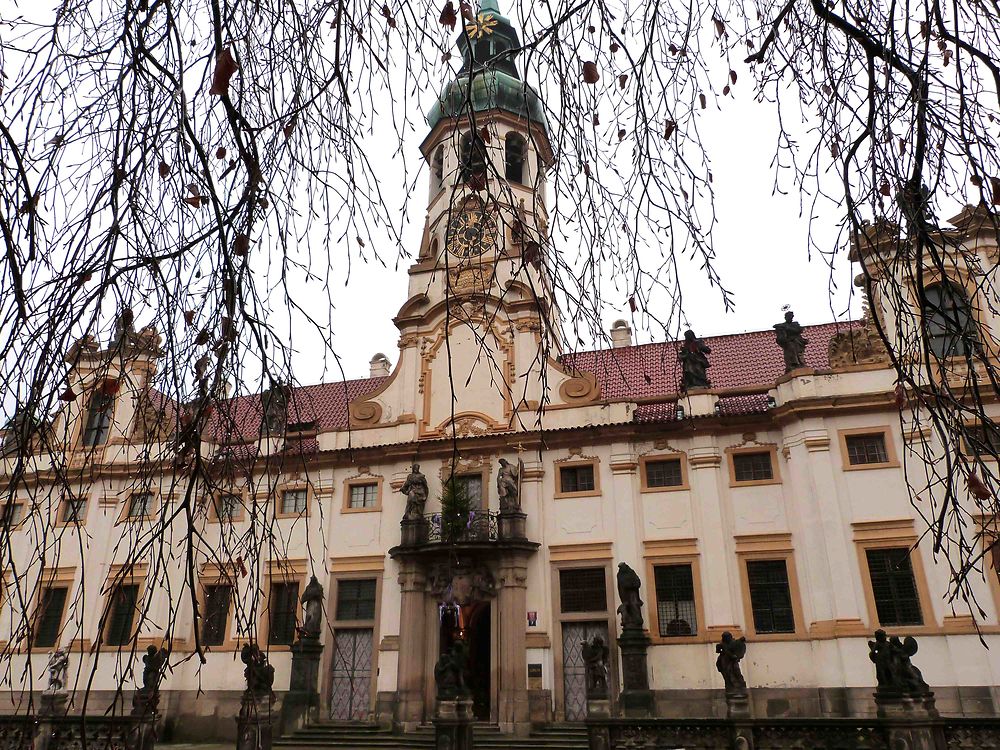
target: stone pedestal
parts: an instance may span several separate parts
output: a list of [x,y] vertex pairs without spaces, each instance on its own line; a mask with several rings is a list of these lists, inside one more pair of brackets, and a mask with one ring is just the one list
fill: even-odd
[[933,750],[944,746],[943,738],[936,737],[941,728],[935,725],[935,721],[939,716],[935,703],[933,692],[910,694],[876,691],[874,695],[878,718],[885,719],[889,727],[889,739],[891,747],[904,747],[910,750]]
[[134,692],[133,697],[131,715],[140,720],[131,727],[126,744],[127,750],[151,750],[155,749],[156,733],[156,725],[158,718],[158,709],[159,693],[158,689],[140,688]]
[[400,524],[401,528],[401,541],[400,546],[407,547],[417,546],[426,543],[428,535],[427,531],[428,525],[426,520],[422,518],[415,519],[403,519]]
[[459,700],[443,700],[438,702],[437,716],[433,720],[435,731],[435,747],[440,749],[453,750],[473,750],[473,727],[474,717],[472,701],[468,699]]
[[286,733],[296,730],[317,719],[319,708],[319,672],[323,647],[317,637],[303,637],[291,646],[292,655],[289,690],[282,701],[281,712],[282,733]]
[[727,710],[727,718],[732,719],[746,719],[751,717],[749,694],[747,690],[727,690],[725,694]]
[[425,652],[427,648],[425,598],[426,575],[417,563],[411,560],[402,560],[398,577],[401,592],[401,603],[395,729],[405,731],[414,731],[424,720],[425,681],[426,677]]
[[56,725],[50,719],[59,718],[66,716],[69,696],[67,692],[63,691],[53,692],[47,691],[41,694],[38,716],[37,730],[33,750],[46,750],[56,744],[53,740],[56,730]]
[[627,717],[648,717],[654,715],[654,700],[653,693],[649,688],[647,660],[647,651],[651,641],[644,631],[637,629],[625,629],[618,640],[621,656],[623,679],[623,689],[620,696],[619,702],[622,713]]
[[610,701],[607,697],[601,698],[597,698],[587,697],[587,717],[597,719],[611,718],[611,705]]
[[522,540],[526,539],[526,514],[522,512],[512,511],[501,511],[499,515],[499,538],[506,540]]
[[271,750],[273,738],[273,712],[274,696],[269,692],[262,695],[245,692],[242,697],[240,711],[237,721],[237,750]]

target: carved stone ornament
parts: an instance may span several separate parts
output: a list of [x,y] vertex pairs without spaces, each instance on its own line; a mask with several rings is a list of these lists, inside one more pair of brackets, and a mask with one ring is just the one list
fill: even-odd
[[171,436],[171,432],[165,411],[154,403],[151,392],[147,389],[141,392],[136,401],[136,411],[134,435],[137,440],[154,442],[166,440]]
[[495,578],[489,568],[481,564],[473,566],[455,566],[448,563],[439,563],[431,569],[428,575],[428,591],[440,601],[465,606],[474,602],[485,601],[496,596],[497,586]]
[[381,420],[382,414],[382,406],[378,403],[374,401],[355,401],[350,404],[349,409],[351,421],[352,425],[367,425],[376,424]]
[[600,395],[600,388],[593,373],[578,372],[561,384],[559,390],[560,396],[565,403],[584,403],[596,400]]
[[888,355],[884,345],[873,326],[868,320],[863,326],[842,331],[831,337],[829,344],[829,366],[834,369],[859,364],[889,364]]
[[65,691],[66,687],[67,675],[69,660],[68,654],[62,649],[56,649],[49,656],[46,668],[48,672],[48,683],[46,691],[52,693]]
[[271,695],[274,678],[274,667],[269,664],[266,657],[257,644],[246,643],[241,650],[241,660],[245,665],[244,675],[246,683],[246,695],[263,696]]
[[884,630],[875,630],[874,640],[868,642],[870,659],[875,666],[878,693],[901,695],[922,695],[929,692],[929,688],[918,668],[912,664],[911,658],[918,650],[917,641],[910,635],[901,640],[896,636],[888,637]]

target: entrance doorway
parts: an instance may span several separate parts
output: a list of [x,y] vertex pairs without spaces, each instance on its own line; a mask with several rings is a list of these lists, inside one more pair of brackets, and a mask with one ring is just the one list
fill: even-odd
[[586,688],[586,667],[583,660],[581,644],[597,635],[603,637],[605,644],[609,643],[607,620],[592,622],[563,622],[562,627],[562,663],[564,687],[563,691],[566,721],[584,721],[587,715]]
[[464,640],[467,646],[467,657],[465,675],[465,682],[471,694],[474,716],[481,721],[489,721],[491,717],[491,655],[492,647],[491,606],[489,601],[472,603],[458,607],[456,610],[444,610],[441,619],[440,654],[450,650],[456,640]]
[[371,628],[352,628],[334,630],[331,682],[331,694],[330,715],[333,720],[358,721],[367,719],[371,709],[371,697],[373,632]]

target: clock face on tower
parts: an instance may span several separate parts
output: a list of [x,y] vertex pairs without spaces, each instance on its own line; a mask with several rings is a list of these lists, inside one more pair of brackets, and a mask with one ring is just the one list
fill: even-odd
[[453,215],[448,226],[448,250],[459,257],[470,257],[480,255],[494,250],[497,242],[497,230],[494,220],[477,201],[467,201],[464,206]]

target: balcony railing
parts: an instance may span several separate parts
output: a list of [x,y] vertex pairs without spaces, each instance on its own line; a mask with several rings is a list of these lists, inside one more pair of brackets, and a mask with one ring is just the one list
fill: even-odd
[[499,514],[486,510],[473,510],[466,514],[448,517],[441,513],[425,514],[426,543],[446,543],[495,541],[499,538],[498,520]]

